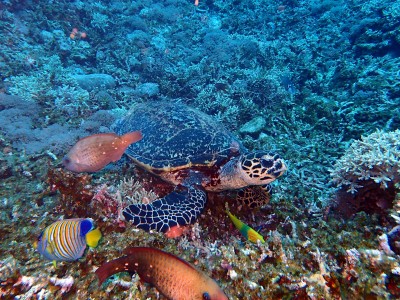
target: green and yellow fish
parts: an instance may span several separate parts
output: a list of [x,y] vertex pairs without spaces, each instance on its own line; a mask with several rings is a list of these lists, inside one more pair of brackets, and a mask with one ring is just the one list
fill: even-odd
[[256,244],[259,239],[262,243],[266,243],[263,237],[259,233],[249,226],[241,221],[236,217],[230,213],[230,212],[227,208],[226,211],[229,217],[232,221],[235,226],[241,233],[246,239]]

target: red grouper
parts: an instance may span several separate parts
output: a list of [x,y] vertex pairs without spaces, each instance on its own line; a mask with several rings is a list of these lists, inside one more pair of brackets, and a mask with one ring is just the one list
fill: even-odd
[[125,256],[110,261],[104,264],[99,268],[95,272],[99,279],[100,285],[110,276],[120,272],[136,272],[142,281],[152,284],[165,296],[169,299],[176,300],[228,300],[228,298],[214,280],[185,261],[169,253],[154,248],[146,247],[134,247],[128,248],[124,251]]
[[138,141],[143,137],[140,131],[133,131],[120,136],[114,133],[104,133],[92,135],[81,139],[75,144],[64,158],[63,161],[63,165],[69,170],[75,172],[95,172],[100,170],[110,163],[119,160],[129,145]]

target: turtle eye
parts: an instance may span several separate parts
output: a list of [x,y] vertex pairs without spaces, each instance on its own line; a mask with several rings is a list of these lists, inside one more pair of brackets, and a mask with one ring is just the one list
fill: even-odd
[[211,298],[208,292],[204,292],[206,293],[203,293],[202,298],[204,300],[211,300]]
[[266,168],[270,168],[272,167],[274,163],[273,159],[265,159],[261,158],[260,160],[260,164],[261,162],[262,167]]

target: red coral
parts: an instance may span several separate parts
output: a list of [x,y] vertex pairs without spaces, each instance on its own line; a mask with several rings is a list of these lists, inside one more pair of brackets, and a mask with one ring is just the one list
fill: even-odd
[[123,205],[120,192],[118,190],[113,194],[109,192],[109,189],[106,184],[102,184],[97,190],[95,194],[92,199],[91,205],[96,215],[100,217],[105,221],[110,221],[110,223],[116,225],[120,228],[125,228],[125,222],[121,218],[122,213]]
[[67,218],[72,217],[87,217],[90,213],[88,210],[89,205],[93,196],[92,186],[91,183],[92,179],[91,175],[85,174],[76,174],[66,171],[61,168],[51,169],[48,172],[48,182],[51,191],[58,191],[62,194],[62,199],[57,209],[66,215]]

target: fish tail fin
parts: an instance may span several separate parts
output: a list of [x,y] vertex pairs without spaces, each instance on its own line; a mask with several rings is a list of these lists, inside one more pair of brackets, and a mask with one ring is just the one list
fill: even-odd
[[130,263],[129,258],[130,257],[124,256],[117,259],[113,260],[112,260],[100,266],[95,272],[99,280],[99,286],[103,285],[102,284],[108,277],[120,272],[136,272],[134,264]]
[[138,141],[142,139],[142,136],[141,131],[134,131],[125,134],[121,137],[123,141],[127,143],[129,145]]

